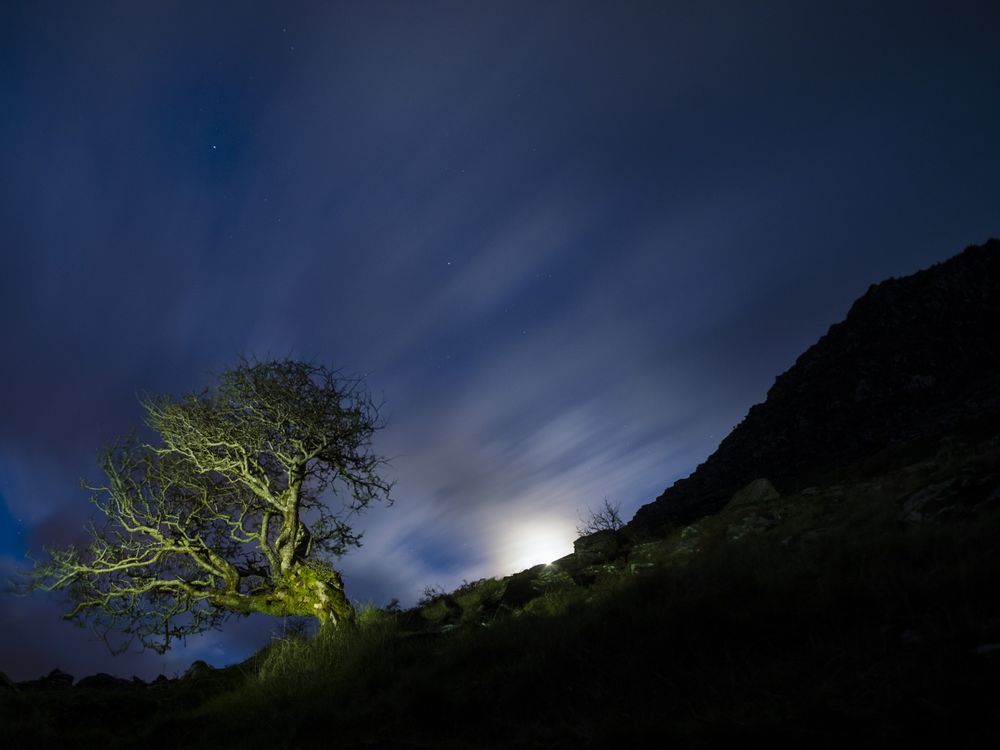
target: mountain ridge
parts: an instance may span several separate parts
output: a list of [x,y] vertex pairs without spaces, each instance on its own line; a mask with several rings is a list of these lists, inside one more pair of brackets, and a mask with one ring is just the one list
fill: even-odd
[[734,493],[757,477],[767,476],[782,492],[801,488],[826,472],[885,451],[899,451],[1000,416],[1000,240],[992,238],[981,245],[970,245],[960,254],[908,276],[888,279],[872,285],[853,303],[844,320],[834,324],[783,373],[777,376],[763,403],[755,404],[712,454],[687,477],[677,481],[652,502],[640,507],[624,531],[637,540],[661,535],[667,528],[688,523],[720,510]]

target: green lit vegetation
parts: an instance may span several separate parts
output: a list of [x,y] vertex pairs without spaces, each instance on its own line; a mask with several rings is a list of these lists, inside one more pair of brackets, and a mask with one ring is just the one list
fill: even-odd
[[[418,610],[363,608],[353,624],[306,637],[277,640],[247,664],[164,690],[126,691],[113,697],[122,722],[113,733],[87,714],[101,697],[76,689],[62,696],[8,695],[0,701],[1,717],[15,738],[49,722],[72,729],[69,737],[101,737],[106,746],[191,747],[627,747],[673,740],[706,747],[752,737],[825,746],[870,745],[912,740],[945,742],[998,728],[994,702],[1000,682],[1000,664],[982,647],[1000,642],[1000,512],[995,503],[939,523],[901,523],[901,509],[914,490],[958,477],[996,476],[1000,452],[990,446],[959,459],[918,462],[897,471],[851,479],[846,475],[792,496],[758,493],[752,502],[733,501],[722,513],[631,550],[626,561],[579,586],[555,575],[525,606],[505,605],[508,581],[478,580],[448,594],[434,591]],[[774,527],[757,526],[751,515],[782,518]]]

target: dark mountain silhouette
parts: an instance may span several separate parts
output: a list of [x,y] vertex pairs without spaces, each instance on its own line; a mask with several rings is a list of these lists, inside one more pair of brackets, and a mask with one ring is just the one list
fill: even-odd
[[651,503],[641,507],[625,530],[635,538],[654,536],[669,526],[685,524],[720,510],[734,493],[756,477],[768,477],[783,494],[822,480],[828,472],[881,457],[883,469],[897,455],[982,424],[996,424],[1000,415],[1000,241],[992,238],[982,246],[972,246],[951,259],[904,278],[893,278],[872,286],[853,305],[844,321],[835,325],[786,372],[777,377],[764,402],[751,408],[744,420],[723,440],[716,451],[687,478],[678,481]]

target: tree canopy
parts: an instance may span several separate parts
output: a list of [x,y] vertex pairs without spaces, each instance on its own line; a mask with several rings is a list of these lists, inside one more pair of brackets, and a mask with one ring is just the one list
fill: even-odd
[[102,518],[90,523],[88,547],[47,550],[49,558],[37,563],[30,576],[33,589],[68,590],[71,606],[65,617],[94,624],[100,632],[118,631],[140,639],[143,645],[163,653],[174,639],[218,626],[231,614],[309,615],[326,625],[353,619],[354,611],[332,561],[361,540],[350,524],[352,517],[376,501],[390,502],[391,485],[381,474],[387,461],[373,451],[372,437],[385,424],[361,377],[346,377],[321,365],[290,360],[244,361],[221,374],[214,388],[176,398],[164,396],[143,399],[146,423],[160,438],[149,443],[132,436],[105,450],[99,459],[107,482],[91,489]]

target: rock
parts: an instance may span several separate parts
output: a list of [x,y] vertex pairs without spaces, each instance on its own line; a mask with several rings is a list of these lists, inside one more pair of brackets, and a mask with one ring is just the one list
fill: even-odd
[[[579,566],[578,556],[574,555],[553,563],[537,565],[507,578],[503,595],[500,601],[500,606],[512,610],[522,609],[528,603],[546,593],[556,590],[574,588],[580,580],[585,584],[593,580],[593,575],[586,572],[585,568]],[[566,568],[573,565],[572,573]]]
[[954,490],[958,482],[957,478],[951,478],[946,481],[933,484],[911,494],[904,502],[898,517],[901,522],[908,524],[919,524],[933,522],[940,514],[948,509],[954,496]]
[[574,541],[574,553],[580,565],[587,566],[607,562],[616,558],[619,554],[626,541],[624,536],[621,532],[609,529],[600,531],[581,537]]
[[604,563],[588,566],[584,569],[585,574],[595,580],[602,577],[619,576],[625,571],[625,565],[623,561],[616,561],[609,563]]
[[628,554],[627,563],[628,573],[635,574],[654,568],[663,563],[676,546],[662,539],[649,542],[633,545]]
[[93,674],[83,678],[76,683],[76,688],[90,688],[106,690],[109,689],[126,689],[134,687],[133,681],[113,676],[107,673],[102,673]]
[[823,526],[809,529],[785,538],[778,543],[782,545],[787,545],[793,542],[803,544],[807,544],[814,543],[830,536],[844,533],[845,529],[843,525],[834,525],[830,526]]
[[419,608],[420,615],[422,619],[436,625],[455,624],[461,619],[464,610],[450,594],[440,594]]
[[57,690],[66,689],[72,687],[74,680],[73,676],[57,668],[47,675],[38,679],[16,683],[17,688],[28,690]]
[[784,519],[777,511],[759,513],[749,513],[738,521],[728,526],[725,532],[725,538],[727,542],[735,542],[748,537],[756,536],[780,525]]
[[570,588],[576,585],[570,574],[559,566],[555,564],[549,564],[543,566],[539,572],[534,584],[543,592],[560,588]]
[[989,494],[981,505],[991,507],[1000,505],[1000,484],[998,484],[993,491]]
[[777,499],[781,496],[769,480],[765,478],[759,478],[754,480],[733,495],[725,507],[725,511],[733,511],[763,504]]
[[987,658],[1000,658],[1000,643],[987,643],[977,646],[973,651],[978,655]]
[[73,676],[57,668],[49,673],[43,680],[47,687],[55,689],[60,689],[72,687],[74,680]]
[[0,671],[0,691],[9,690],[16,690],[15,683],[4,673]]
[[539,565],[509,577],[501,602],[501,606],[513,609],[521,609],[525,604],[541,595],[543,590],[536,582],[544,565]]
[[725,535],[726,542],[734,542],[750,536],[755,536],[779,525],[783,522],[782,516],[775,510],[765,510],[760,507],[781,497],[770,481],[764,478],[758,478],[751,482],[733,495],[724,508],[725,513],[735,516],[736,520],[726,528]]
[[904,500],[898,517],[901,522],[908,524],[939,523],[955,517],[964,517],[979,509],[996,505],[1000,498],[999,477],[993,473],[984,477],[980,476],[961,475],[930,485],[913,493]]
[[693,524],[682,529],[678,539],[671,545],[670,552],[671,557],[685,556],[689,556],[701,551],[703,532],[701,527],[697,524]]
[[182,680],[194,680],[203,678],[212,675],[215,671],[214,667],[208,665],[204,660],[195,660],[182,676]]

